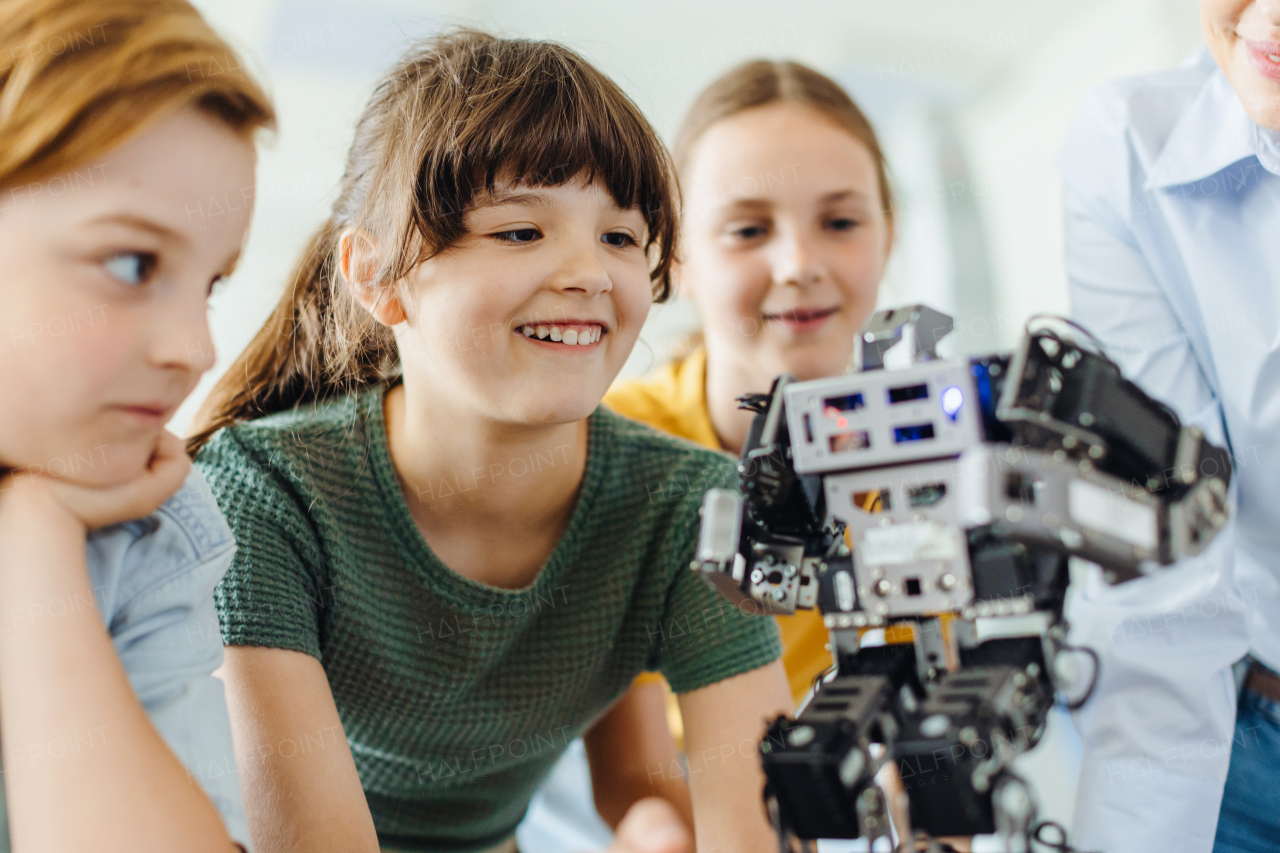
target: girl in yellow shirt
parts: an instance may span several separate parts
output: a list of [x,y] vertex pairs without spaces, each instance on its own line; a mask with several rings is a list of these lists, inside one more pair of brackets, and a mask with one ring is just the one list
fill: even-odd
[[[796,62],[752,61],[732,69],[701,93],[684,120],[673,153],[683,192],[682,254],[674,275],[678,292],[692,300],[703,324],[703,344],[644,378],[617,382],[603,400],[615,411],[711,448],[738,455],[753,415],[736,407],[740,394],[767,391],[774,376],[789,371],[802,381],[843,373],[851,360],[856,332],[873,310],[893,239],[893,211],[885,161],[872,127],[849,96],[833,80]],[[611,765],[610,777],[634,779],[634,789],[613,795],[598,784],[594,797],[603,817],[619,816],[630,799],[650,792],[664,795],[689,815],[688,794],[672,764],[676,746],[665,735],[661,678],[645,675],[586,737],[615,741],[620,762],[634,764],[629,774]],[[820,613],[804,611],[778,619],[790,689],[797,704],[832,662]],[[688,773],[696,772],[696,757],[690,755]]]

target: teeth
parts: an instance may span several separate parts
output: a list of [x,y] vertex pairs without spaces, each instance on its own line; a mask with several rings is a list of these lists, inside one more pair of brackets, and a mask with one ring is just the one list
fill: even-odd
[[598,326],[588,326],[580,328],[567,328],[556,325],[526,325],[521,327],[521,332],[527,337],[561,342],[567,345],[587,346],[600,340],[603,329]]
[[1268,59],[1273,62],[1280,63],[1280,55],[1268,55]]

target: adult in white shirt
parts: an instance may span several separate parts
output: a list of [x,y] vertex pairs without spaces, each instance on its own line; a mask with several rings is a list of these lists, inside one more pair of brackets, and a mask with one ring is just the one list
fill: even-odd
[[[1065,249],[1074,316],[1097,335],[1128,376],[1233,452],[1237,509],[1232,527],[1206,555],[1145,581],[1108,589],[1093,577],[1071,611],[1076,640],[1101,652],[1103,669],[1094,699],[1076,718],[1085,745],[1073,843],[1081,849],[1125,853],[1144,851],[1259,851],[1280,849],[1280,677],[1280,555],[1280,171],[1280,0],[1201,0],[1207,49],[1177,69],[1108,84],[1087,98],[1059,162],[1065,186]],[[1240,693],[1230,667],[1248,653],[1250,658]]]

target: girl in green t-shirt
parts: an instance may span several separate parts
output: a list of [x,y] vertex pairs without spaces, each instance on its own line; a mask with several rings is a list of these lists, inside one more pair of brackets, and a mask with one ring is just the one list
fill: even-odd
[[660,669],[681,699],[699,850],[762,851],[777,847],[763,810],[756,746],[767,719],[792,710],[773,623],[730,608],[690,571],[702,491],[735,483],[732,461],[597,409],[635,343],[652,300],[667,297],[678,231],[670,162],[654,130],[617,86],[564,46],[460,31],[433,40],[409,53],[379,85],[361,117],[333,214],[313,239],[274,314],[209,399],[205,427],[191,446],[235,533],[240,548],[217,597],[228,658],[224,670],[250,827],[257,850],[506,850],[531,794],[565,746],[592,724],[644,669]]

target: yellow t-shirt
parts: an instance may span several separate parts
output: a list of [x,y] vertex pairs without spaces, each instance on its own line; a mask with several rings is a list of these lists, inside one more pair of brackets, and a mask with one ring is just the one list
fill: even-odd
[[[699,348],[684,357],[668,363],[644,378],[623,380],[615,383],[603,399],[604,404],[618,413],[715,450],[722,450],[710,418],[705,392],[706,350]],[[819,612],[809,609],[790,616],[776,617],[784,649],[782,658],[794,700],[798,703],[808,692],[816,676],[832,666],[833,660],[827,647],[828,635]],[[649,680],[661,677],[647,674],[640,679]]]

